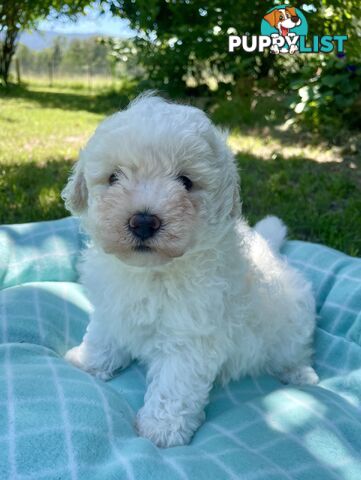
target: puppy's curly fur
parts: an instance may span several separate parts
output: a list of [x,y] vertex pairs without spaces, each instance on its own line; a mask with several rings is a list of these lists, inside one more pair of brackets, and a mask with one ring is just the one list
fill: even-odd
[[[287,231],[278,218],[268,216],[252,230],[241,217],[238,176],[233,156],[226,144],[226,138],[199,109],[169,103],[153,95],[143,95],[133,102],[127,110],[115,114],[101,124],[82,152],[63,194],[67,208],[81,217],[82,223],[92,238],[92,245],[85,253],[81,268],[82,280],[94,305],[94,312],[82,343],[68,352],[66,358],[75,365],[107,381],[118,367],[125,368],[133,358],[146,363],[148,385],[144,405],[136,416],[137,432],[162,447],[186,444],[204,419],[204,410],[213,383],[218,380],[224,383],[244,375],[255,375],[266,372],[278,376],[283,382],[316,383],[318,377],[311,367],[312,343],[315,325],[315,305],[309,284],[277,254]],[[130,227],[130,218],[139,212],[157,217],[161,227],[148,238],[139,238]]]

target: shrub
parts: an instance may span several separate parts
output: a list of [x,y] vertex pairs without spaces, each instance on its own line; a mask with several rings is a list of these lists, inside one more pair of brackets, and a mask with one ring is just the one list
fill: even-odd
[[340,54],[338,57],[326,58],[309,60],[299,72],[297,79],[291,83],[291,89],[293,93],[291,107],[296,115],[296,120],[304,122],[313,129],[325,133],[333,134],[335,130],[344,127],[354,128],[361,123],[361,63],[349,63],[346,56]]

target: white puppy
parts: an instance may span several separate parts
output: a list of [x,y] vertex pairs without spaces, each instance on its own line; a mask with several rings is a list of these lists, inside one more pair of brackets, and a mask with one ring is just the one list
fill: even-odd
[[236,166],[224,136],[199,109],[170,103],[152,95],[144,95],[133,102],[127,110],[115,114],[101,124],[83,151],[63,194],[68,209],[81,217],[82,223],[92,239],[92,246],[86,251],[80,274],[94,306],[94,312],[82,343],[68,352],[66,358],[75,365],[104,380],[109,379],[117,368],[126,368],[134,358],[146,364],[148,385],[144,405],[136,416],[137,432],[162,447],[186,444],[202,422],[210,390],[216,380],[224,383],[241,376],[268,373],[278,376],[283,382],[317,383],[317,375],[311,367],[312,343],[315,324],[315,307],[310,285],[276,254],[285,237],[285,228],[277,218],[269,217],[259,223],[254,232],[240,216],[239,186]]

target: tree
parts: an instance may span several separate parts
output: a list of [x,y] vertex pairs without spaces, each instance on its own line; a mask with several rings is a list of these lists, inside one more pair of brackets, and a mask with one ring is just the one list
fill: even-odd
[[0,0],[0,77],[6,84],[8,81],[9,71],[12,59],[16,50],[17,40],[21,31],[31,28],[36,27],[38,21],[46,17],[51,14],[58,16],[64,15],[70,17],[83,12],[85,7],[92,2],[89,0],[79,0],[73,1],[69,0],[65,1],[61,0]]
[[186,79],[192,79],[195,85],[204,85],[211,76],[219,81],[224,81],[226,76],[235,80],[240,76],[245,69],[253,74],[262,75],[268,71],[273,62],[273,56],[250,54],[243,58],[228,52],[228,35],[232,30],[241,33],[259,34],[261,19],[265,11],[273,6],[273,0],[256,0],[252,2],[243,2],[239,0],[211,0],[204,2],[193,0],[178,0],[170,2],[163,0],[136,0],[131,2],[119,0],[113,0],[110,8],[113,14],[129,19],[131,25],[139,34],[135,41],[140,61],[146,68],[149,78],[156,86],[171,85],[174,90],[185,90]]
[[87,72],[93,74],[102,74],[110,72],[110,47],[106,44],[108,43],[96,37],[92,37],[80,40],[76,39],[72,40],[64,51],[62,61],[60,65],[64,72],[75,74],[83,74]]
[[[286,0],[209,0],[203,3],[196,0],[112,0],[104,1],[114,14],[128,19],[132,28],[139,32],[135,42],[140,60],[147,70],[149,79],[159,86],[170,85],[184,91],[186,79],[193,78],[198,86],[205,82],[205,76],[215,76],[218,80],[236,82],[241,78],[260,77],[266,76],[275,68],[288,68],[277,57],[264,53],[241,53],[229,54],[228,49],[228,37],[229,33],[259,35],[262,18],[269,9],[278,4],[291,3]],[[355,24],[360,17],[361,2],[357,0],[315,0],[311,3],[316,7],[316,11],[308,16],[313,34],[339,34],[348,33],[351,39],[357,37]],[[349,40],[348,47],[353,44]]]

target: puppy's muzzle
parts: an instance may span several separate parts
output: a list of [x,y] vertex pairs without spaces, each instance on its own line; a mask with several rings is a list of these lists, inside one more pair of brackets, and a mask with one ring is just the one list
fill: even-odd
[[143,212],[139,212],[130,217],[128,224],[129,228],[133,235],[143,241],[154,236],[156,232],[160,229],[161,223],[160,219],[155,215],[150,214]]

